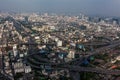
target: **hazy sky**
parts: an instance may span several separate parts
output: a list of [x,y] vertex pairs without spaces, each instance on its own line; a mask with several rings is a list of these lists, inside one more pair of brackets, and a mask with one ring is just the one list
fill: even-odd
[[99,15],[116,16],[120,16],[120,0],[0,0],[0,10],[3,11],[12,11],[27,12],[46,12],[61,13],[73,13],[73,14],[82,12],[83,13],[93,15],[97,15],[95,14]]

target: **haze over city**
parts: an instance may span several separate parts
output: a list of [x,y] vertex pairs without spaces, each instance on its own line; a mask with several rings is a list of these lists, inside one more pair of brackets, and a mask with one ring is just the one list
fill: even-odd
[[0,11],[7,11],[24,12],[40,12],[57,13],[64,13],[79,14],[81,12],[88,15],[92,15],[107,16],[120,16],[120,8],[119,10],[120,4],[120,0],[1,0],[0,3]]
[[120,80],[120,8],[120,0],[0,0],[0,80]]

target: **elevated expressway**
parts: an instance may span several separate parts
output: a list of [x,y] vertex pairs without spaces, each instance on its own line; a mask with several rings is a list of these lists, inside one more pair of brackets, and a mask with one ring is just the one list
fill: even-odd
[[[40,64],[41,65],[49,65],[53,67],[50,69],[66,69],[78,72],[91,72],[103,74],[116,75],[120,75],[120,70],[107,70],[94,68],[88,67],[83,67],[72,65],[67,64],[69,63],[56,63],[50,62],[50,61],[39,56],[39,54],[32,54],[34,55],[29,55],[31,56],[27,57],[27,64],[36,69],[41,70]],[[34,56],[34,60],[33,58]]]
[[[78,72],[92,72],[102,74],[118,75],[120,75],[120,70],[107,70],[94,68],[88,67],[83,67],[75,65],[70,65],[70,63],[74,63],[78,62],[81,63],[83,59],[81,56],[81,58],[73,59],[72,61],[60,63],[54,63],[51,61],[47,59],[40,57],[40,54],[31,54],[27,56],[26,55],[27,64],[34,68],[41,69],[40,65],[42,64],[49,65],[53,66],[52,69],[57,69],[55,68],[62,69],[67,69]],[[88,56],[87,54],[84,58],[86,58],[90,56],[100,54],[100,52],[104,52],[110,50],[115,47],[119,46],[120,44],[120,40],[116,40],[118,41],[112,41],[110,44],[110,45],[105,46],[101,48],[99,48],[93,51],[87,52]],[[31,59],[35,58],[34,59],[34,60]]]

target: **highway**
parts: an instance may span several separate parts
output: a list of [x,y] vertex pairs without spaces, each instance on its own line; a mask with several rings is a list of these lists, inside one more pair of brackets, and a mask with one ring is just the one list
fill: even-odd
[[[103,74],[114,75],[120,75],[120,70],[107,70],[94,68],[88,67],[83,67],[72,65],[67,65],[69,64],[63,65],[58,64],[54,63],[50,63],[49,61],[46,61],[48,62],[44,61],[45,63],[42,62],[44,60],[40,58],[38,59],[41,60],[39,59],[43,60],[40,62],[41,61],[37,61],[30,60],[33,61],[34,64],[41,65],[46,65],[55,66],[51,69],[57,69],[55,68],[62,69],[69,69],[71,71],[84,72],[91,72]],[[34,68],[41,69],[41,67],[34,65],[28,62],[29,66],[30,65]]]
[[55,68],[62,69],[67,69],[71,71],[82,72],[92,72],[102,74],[115,75],[120,75],[120,70],[107,70],[95,68],[87,67],[82,67],[73,65],[58,63],[53,63],[48,60],[47,60],[43,58],[39,57],[39,55],[36,56],[38,56],[37,60],[30,59],[33,57],[33,56],[37,54],[33,54],[32,53],[31,58],[30,57],[30,56],[25,58],[29,59],[29,61],[27,61],[27,64],[36,69],[40,70],[41,69],[40,65],[48,65],[53,66],[52,69],[57,69]]
[[[107,70],[94,68],[88,67],[82,67],[75,65],[69,65],[69,63],[79,63],[84,59],[82,58],[73,59],[72,61],[68,62],[58,63],[54,63],[50,61],[47,59],[43,58],[39,56],[36,58],[39,58],[39,61],[36,61],[30,60],[32,61],[33,61],[34,64],[38,64],[36,65],[31,64],[28,60],[27,64],[34,68],[40,69],[41,67],[37,65],[41,65],[41,64],[54,66],[53,69],[58,69],[56,68],[61,69],[67,69],[71,71],[82,72],[92,72],[101,74],[116,75],[120,75],[120,71],[118,70]],[[110,43],[110,45],[105,46],[101,48],[99,48],[93,51],[87,52],[85,53],[89,54],[84,57],[86,58],[93,55],[100,54],[100,52],[102,52],[110,50],[115,47],[119,46],[120,44],[120,40],[116,40],[118,41],[114,41]],[[33,43],[21,43],[18,45],[39,45],[41,44]],[[29,60],[34,56],[39,54],[33,54],[35,53],[31,54],[30,53],[27,57],[26,55],[26,59],[30,59]]]
[[[86,52],[84,53],[88,54],[83,57],[74,59],[68,62],[56,63],[53,62],[48,59],[44,58],[41,57],[40,54],[35,54],[37,53],[30,54],[25,57],[26,63],[27,64],[31,66],[33,68],[41,69],[40,65],[48,65],[52,66],[52,69],[68,69],[69,71],[82,72],[91,72],[101,74],[116,75],[120,75],[120,70],[108,70],[95,68],[87,67],[82,67],[77,65],[78,63],[81,64],[82,60],[85,58],[87,58],[93,55],[95,55],[103,53],[106,51],[110,51],[111,49],[120,45],[120,40],[116,40],[116,41],[105,42],[99,43],[96,42],[90,43],[83,44],[86,46],[93,46],[104,45],[106,46],[93,50],[95,51]],[[29,42],[27,43],[19,43],[21,42],[14,43],[10,43],[8,42],[7,44],[11,44],[26,45],[54,45],[56,44],[47,43],[49,44],[39,43],[41,44]],[[24,29],[24,28],[21,27],[21,24],[20,24],[13,19],[10,20],[14,22],[14,25],[17,31],[21,34],[21,31],[26,32]],[[33,57],[37,59],[38,60],[33,59]],[[70,63],[73,63],[71,66]],[[7,76],[5,73],[3,74]],[[59,37],[58,35],[57,37]],[[6,41],[4,42],[6,43]],[[4,43],[3,41],[2,43]],[[26,33],[25,34],[26,36]]]

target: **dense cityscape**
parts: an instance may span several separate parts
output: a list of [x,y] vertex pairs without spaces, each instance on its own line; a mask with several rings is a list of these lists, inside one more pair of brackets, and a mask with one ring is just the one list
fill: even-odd
[[6,13],[1,12],[0,15],[0,71],[1,69],[0,76],[0,80],[120,80],[120,25],[120,18],[108,17],[93,17],[87,16],[83,14],[80,14],[76,16],[70,15],[63,15],[43,13],[42,14],[38,13]]

